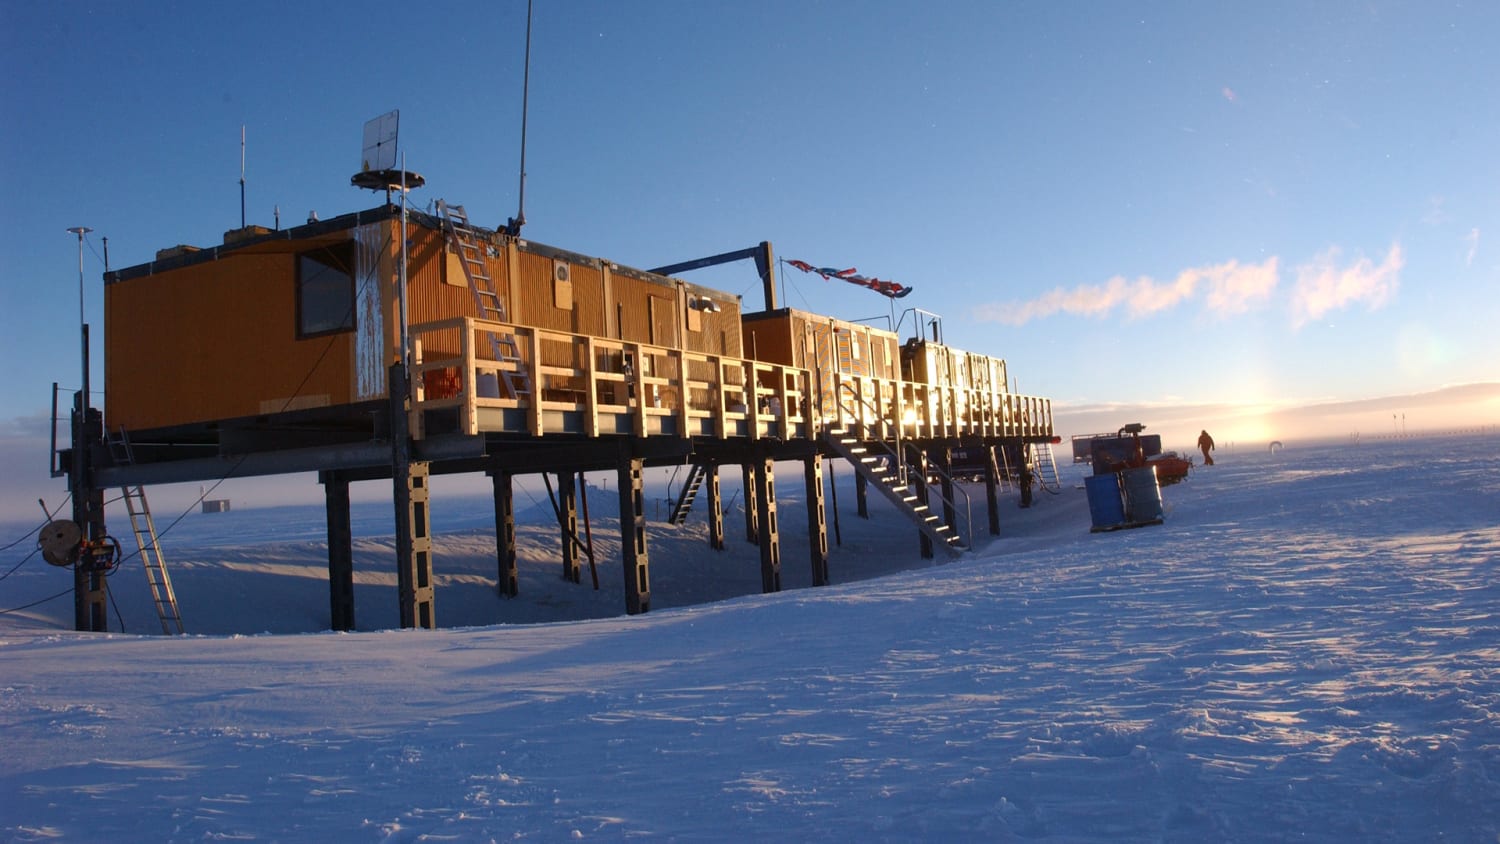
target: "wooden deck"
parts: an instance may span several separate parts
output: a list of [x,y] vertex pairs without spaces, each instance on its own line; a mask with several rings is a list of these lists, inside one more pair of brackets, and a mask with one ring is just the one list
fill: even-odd
[[[839,373],[820,380],[803,368],[462,317],[414,325],[410,330],[413,343],[411,428],[416,438],[436,433],[606,436],[736,439],[816,440],[826,430],[848,430],[867,440],[1051,439],[1054,431],[1050,400],[980,388],[946,387]],[[490,336],[503,337],[519,351],[520,361],[495,360]]]

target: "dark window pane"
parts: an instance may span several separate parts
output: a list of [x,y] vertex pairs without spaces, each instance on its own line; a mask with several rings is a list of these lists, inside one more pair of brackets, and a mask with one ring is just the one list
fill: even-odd
[[354,326],[354,280],[352,270],[352,246],[340,245],[298,255],[298,336],[307,336],[352,330]]

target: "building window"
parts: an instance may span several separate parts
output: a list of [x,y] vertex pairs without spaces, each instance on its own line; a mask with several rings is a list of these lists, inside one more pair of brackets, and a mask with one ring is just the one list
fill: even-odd
[[355,326],[355,282],[353,270],[353,246],[348,242],[298,254],[297,259],[297,309],[299,338],[303,338],[353,330]]

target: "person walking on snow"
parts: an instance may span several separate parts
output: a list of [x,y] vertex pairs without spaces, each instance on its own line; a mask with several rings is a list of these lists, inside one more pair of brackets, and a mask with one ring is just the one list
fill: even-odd
[[1203,429],[1198,440],[1198,445],[1203,455],[1205,461],[1204,465],[1210,466],[1214,465],[1214,461],[1210,454],[1215,447],[1214,441],[1207,431]]

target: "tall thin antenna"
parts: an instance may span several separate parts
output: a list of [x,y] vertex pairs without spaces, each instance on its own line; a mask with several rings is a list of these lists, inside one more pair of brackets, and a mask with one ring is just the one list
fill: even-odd
[[507,228],[512,235],[518,235],[525,222],[524,206],[526,175],[526,156],[527,122],[529,95],[529,74],[533,1],[528,0],[526,39],[523,79],[523,109],[520,154],[520,166],[518,212],[517,216],[509,221]]
[[242,123],[241,132],[241,173],[239,181],[241,205],[241,229],[245,228],[246,224],[246,182],[245,175],[246,155],[245,151],[246,147],[246,132],[245,125]]

